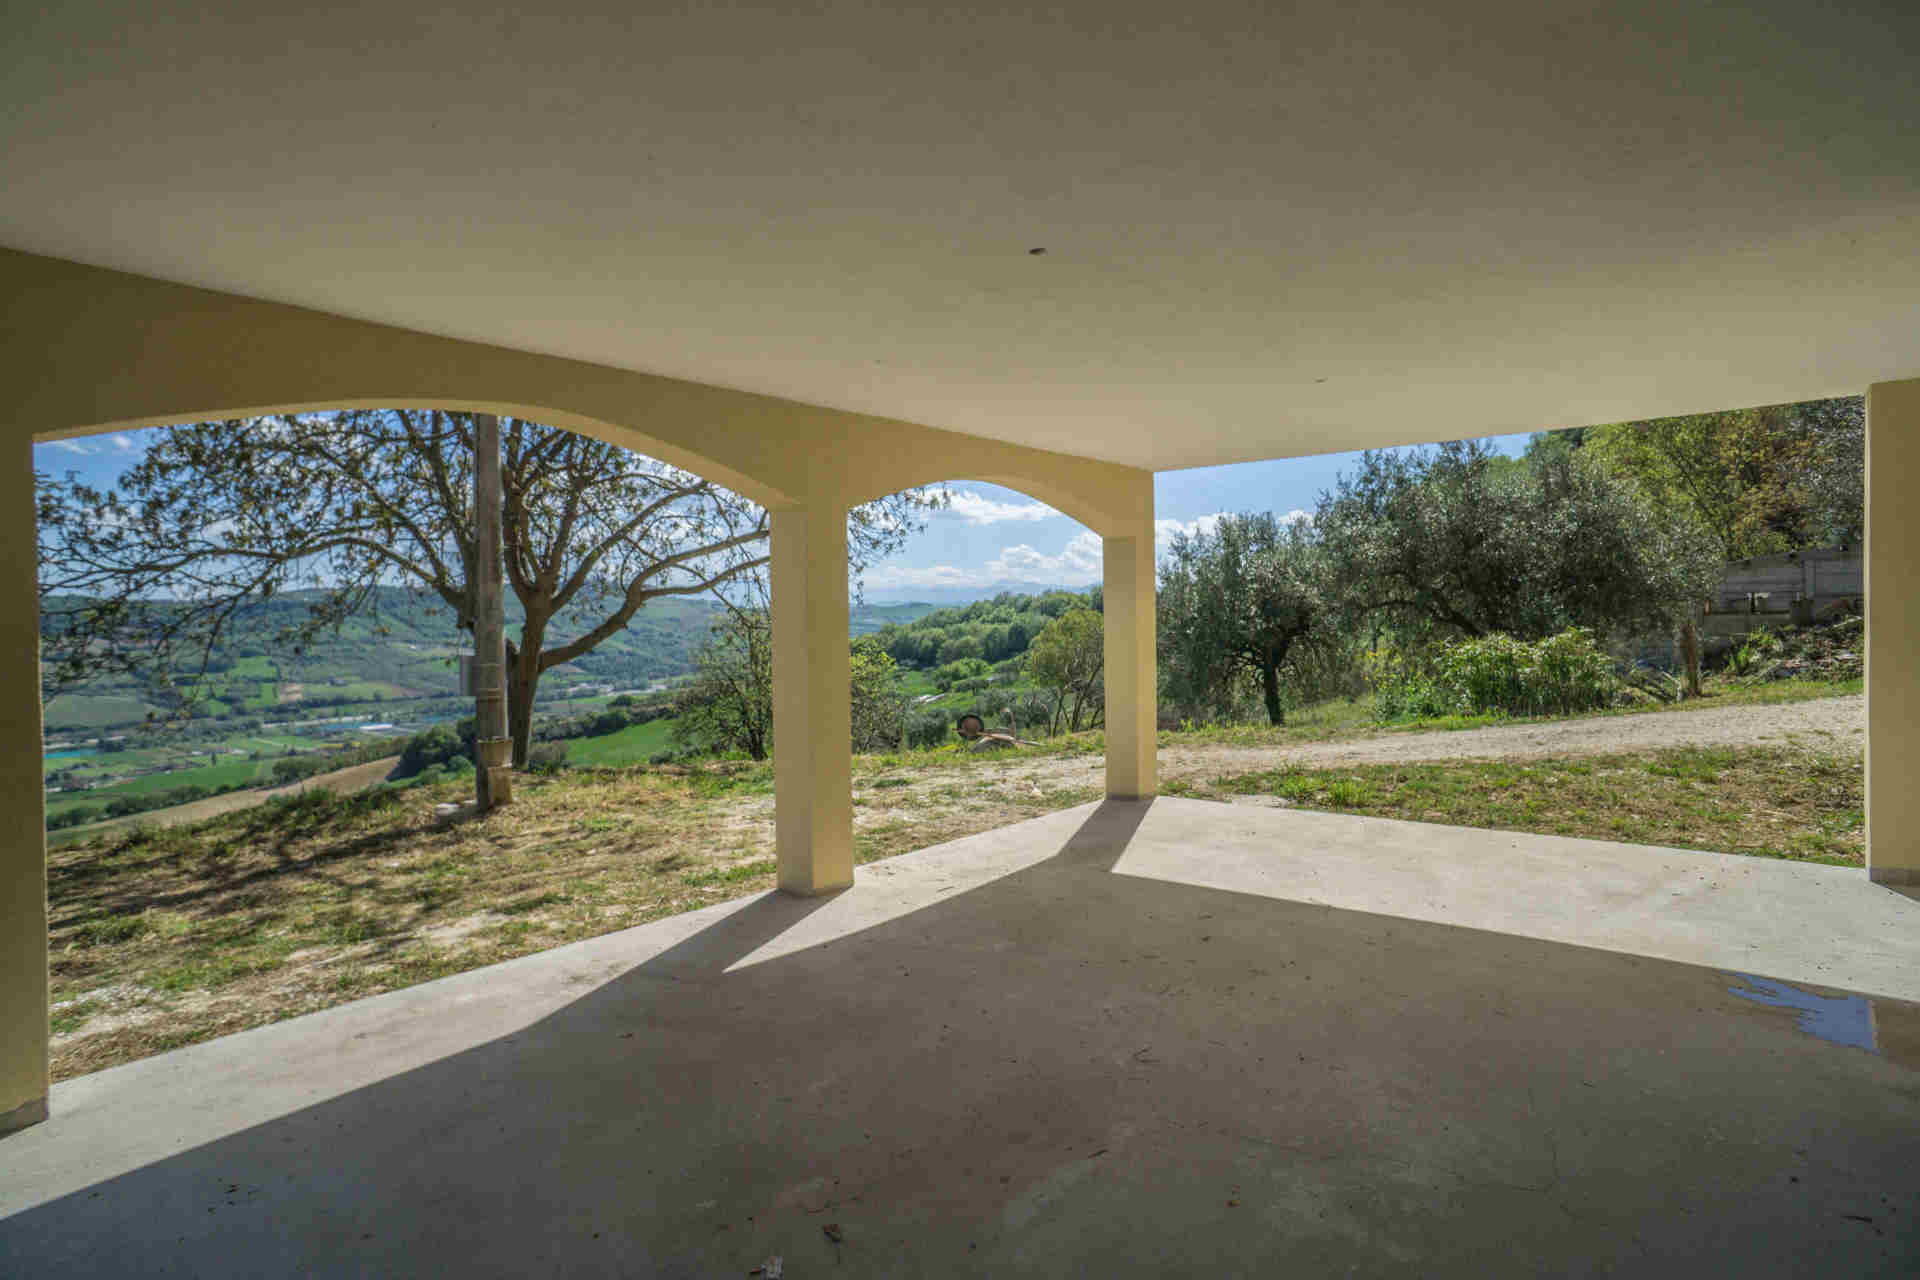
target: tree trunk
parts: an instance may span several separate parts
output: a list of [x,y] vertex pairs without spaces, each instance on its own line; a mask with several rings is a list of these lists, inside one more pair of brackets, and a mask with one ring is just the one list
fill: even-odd
[[515,769],[526,770],[529,757],[534,700],[539,678],[539,650],[516,646],[509,640],[507,644],[507,705],[509,732],[512,742],[512,764]]
[[509,667],[508,715],[512,748],[512,760],[514,768],[520,770],[526,769],[529,757],[533,704],[538,680],[537,670],[530,679],[523,669],[525,662],[514,662]]
[[534,701],[540,676],[546,626],[551,615],[543,600],[536,599],[532,604],[522,601],[525,618],[518,647],[508,639],[508,714],[514,769],[527,769],[530,748]]
[[1264,699],[1271,726],[1280,726],[1284,724],[1284,710],[1282,705],[1278,677],[1278,667],[1276,663],[1262,662],[1261,667]]
[[1697,618],[1690,617],[1683,625],[1681,632],[1681,646],[1686,672],[1686,684],[1688,697],[1703,697],[1701,662],[1701,643]]

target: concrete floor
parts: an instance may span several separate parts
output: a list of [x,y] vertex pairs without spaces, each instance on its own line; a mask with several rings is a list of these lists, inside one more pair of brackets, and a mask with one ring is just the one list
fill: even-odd
[[1089,806],[864,868],[852,891],[812,902],[765,894],[60,1084],[51,1121],[0,1141],[0,1275],[739,1276],[778,1254],[786,1275],[1902,1275],[1920,1262],[1920,904],[1844,869],[1165,799]]

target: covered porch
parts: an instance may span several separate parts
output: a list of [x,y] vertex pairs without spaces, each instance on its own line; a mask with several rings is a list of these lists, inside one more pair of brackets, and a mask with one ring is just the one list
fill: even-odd
[[[4,1274],[743,1274],[778,1254],[786,1274],[1546,1273],[1913,1274],[1920,1167],[1915,1064],[1920,846],[1920,359],[1910,60],[1920,21],[1900,7],[1455,4],[964,6],[780,5],[228,7],[158,2],[35,10],[9,29],[0,248],[0,656],[0,1271]],[[510,414],[593,435],[702,473],[772,512],[780,893],[743,900],[50,1086],[33,444],[136,427],[296,410],[397,405]],[[1869,868],[1844,870],[1155,799],[1155,472],[1866,393]],[[885,492],[960,477],[1008,484],[1078,519],[1105,540],[1106,801],[854,872],[850,833],[845,513]]]
[[861,868],[850,890],[826,899],[767,893],[55,1085],[53,1121],[9,1138],[0,1168],[0,1261],[15,1273],[743,1275],[778,1255],[788,1275],[1320,1274],[1906,1274],[1919,1250],[1920,902],[1840,868],[1162,798],[1103,802]]

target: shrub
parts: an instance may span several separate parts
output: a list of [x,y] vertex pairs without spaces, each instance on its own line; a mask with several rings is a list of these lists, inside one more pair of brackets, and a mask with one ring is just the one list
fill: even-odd
[[564,768],[568,751],[568,744],[564,741],[540,743],[532,747],[528,753],[527,770],[532,773],[543,774],[555,774]]
[[1433,677],[1405,655],[1395,650],[1376,650],[1368,653],[1364,660],[1366,677],[1374,692],[1373,711],[1377,720],[1386,723],[1415,719],[1430,719],[1454,713],[1456,709],[1451,695],[1437,684]]
[[326,771],[331,767],[329,761],[322,757],[310,755],[285,757],[275,761],[271,773],[273,781],[278,784],[291,783]]
[[437,725],[409,739],[402,750],[400,760],[391,775],[396,780],[416,776],[436,765],[441,765],[453,759],[465,756],[466,748],[458,731],[445,725]]
[[906,731],[907,745],[917,749],[929,749],[940,745],[948,740],[949,726],[947,714],[940,711],[922,711],[911,717],[907,724]]
[[1376,689],[1375,713],[1382,720],[1437,717],[1449,714],[1502,713],[1512,715],[1568,714],[1611,705],[1621,687],[1610,658],[1597,646],[1592,631],[1576,627],[1530,643],[1500,633],[1452,642],[1440,651],[1427,670],[1394,653],[1369,654],[1368,671]]
[[949,692],[964,681],[986,676],[991,668],[984,659],[977,657],[967,657],[950,662],[935,669],[931,674],[934,685],[941,692]]
[[81,825],[99,820],[107,815],[104,806],[87,805],[74,808],[57,815],[48,816],[45,827],[50,831]]

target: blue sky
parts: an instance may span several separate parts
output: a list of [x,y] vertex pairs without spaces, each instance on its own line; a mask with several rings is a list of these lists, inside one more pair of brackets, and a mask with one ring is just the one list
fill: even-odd
[[[953,507],[935,515],[902,553],[867,572],[865,598],[878,602],[921,599],[944,602],[1037,585],[1079,587],[1100,581],[1100,540],[1077,522],[1014,490],[958,479],[949,486]],[[1338,473],[1355,469],[1358,453],[1337,454],[1162,473],[1156,478],[1156,506],[1162,548],[1176,530],[1197,528],[1222,513],[1312,511],[1320,492],[1332,486]],[[155,429],[35,445],[35,467],[46,473],[76,472],[95,484],[108,484],[146,451]],[[1493,438],[1500,451],[1516,455],[1525,448],[1525,434]]]
[[[950,510],[937,514],[902,554],[867,572],[866,597],[877,602],[991,594],[995,587],[1088,586],[1101,580],[1101,541],[1078,522],[1014,490],[961,480],[948,485],[954,500]],[[1332,488],[1339,473],[1355,471],[1361,454],[1354,452],[1159,473],[1155,483],[1157,526],[1162,551],[1176,531],[1198,529],[1222,513],[1273,512],[1281,516],[1312,511],[1322,490]],[[1500,452],[1517,455],[1524,450],[1528,437],[1522,434],[1490,438]]]

